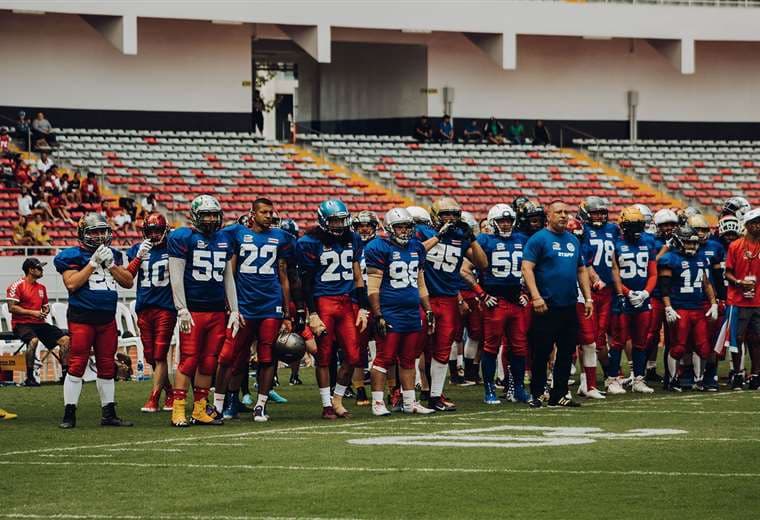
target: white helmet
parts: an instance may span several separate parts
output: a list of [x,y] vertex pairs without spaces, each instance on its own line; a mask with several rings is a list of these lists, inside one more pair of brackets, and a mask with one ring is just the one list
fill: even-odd
[[405,209],[412,217],[416,224],[421,224],[432,225],[432,221],[428,211],[421,207],[417,206],[410,206]]
[[678,217],[674,211],[670,209],[664,208],[657,211],[654,215],[653,219],[656,226],[659,226],[663,224],[670,223],[677,225],[679,221]]
[[493,206],[489,211],[487,217],[488,223],[493,232],[498,235],[504,237],[509,237],[512,233],[512,228],[507,232],[500,231],[496,221],[503,219],[512,219],[513,226],[516,219],[516,215],[514,210],[510,205],[501,203]]
[[719,220],[718,225],[718,235],[721,237],[728,233],[735,233],[737,236],[742,234],[742,225],[737,217],[733,215],[726,215]]
[[653,214],[651,210],[648,206],[643,204],[638,203],[634,205],[641,213],[644,217],[645,221],[645,231],[652,234],[656,233],[656,226],[653,219]]
[[[384,215],[384,228],[390,239],[400,245],[405,246],[413,236],[414,230],[414,219],[408,210],[403,208],[392,208]],[[402,232],[397,231],[394,227],[403,224],[409,225],[409,229]]]
[[478,225],[477,221],[471,212],[465,211],[461,211],[461,221],[465,223],[470,227],[473,232],[477,234],[479,232]]
[[759,218],[760,218],[760,208],[755,208],[745,213],[743,219],[743,224],[746,228],[747,223],[748,223]]
[[735,196],[727,199],[724,204],[721,214],[724,215],[735,215],[740,222],[741,222],[744,217],[752,208],[746,198]]
[[200,195],[193,200],[191,204],[190,211],[191,220],[193,227],[205,234],[210,235],[222,227],[223,219],[223,214],[221,206],[215,197],[208,195]]

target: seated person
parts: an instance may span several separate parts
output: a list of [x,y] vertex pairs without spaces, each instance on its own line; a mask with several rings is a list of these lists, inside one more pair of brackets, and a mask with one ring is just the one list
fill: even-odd
[[34,245],[35,241],[33,235],[27,228],[27,218],[22,215],[14,226],[12,240],[15,245],[29,246]]
[[484,132],[486,139],[489,144],[505,144],[506,141],[504,137],[504,128],[502,124],[492,116],[486,124],[484,128]]
[[83,203],[96,203],[101,201],[99,186],[96,178],[94,172],[89,172],[85,181],[81,185],[81,195]]
[[433,134],[432,129],[427,117],[426,116],[422,116],[419,121],[415,128],[414,137],[417,141],[424,142],[432,140]]
[[38,112],[35,119],[32,122],[32,136],[35,147],[40,148],[46,148],[57,146],[56,138],[51,123],[47,120],[42,112]]
[[69,224],[74,225],[75,223],[67,209],[67,203],[64,194],[58,190],[54,190],[49,199],[49,204],[54,218],[61,220]]
[[478,143],[482,140],[483,134],[476,120],[472,120],[470,124],[464,129],[464,138],[465,142],[474,142]]
[[450,116],[447,114],[445,114],[441,122],[439,123],[437,136],[440,141],[452,143],[455,139],[455,136]]
[[549,132],[542,120],[537,120],[534,128],[532,144],[535,145],[547,145],[551,143],[551,140]]
[[28,145],[28,135],[31,129],[31,121],[26,117],[26,113],[23,111],[19,111],[17,120],[14,125],[15,127],[15,137],[19,146],[22,150],[27,151]]
[[525,140],[525,130],[523,124],[519,120],[515,120],[509,127],[509,140],[514,144],[523,144]]

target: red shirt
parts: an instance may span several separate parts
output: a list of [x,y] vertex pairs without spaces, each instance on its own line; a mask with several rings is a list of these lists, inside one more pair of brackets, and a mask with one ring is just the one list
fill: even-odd
[[[42,306],[48,303],[48,298],[45,285],[35,282],[29,283],[23,277],[9,286],[6,291],[7,298],[9,301],[9,307],[14,304],[28,310],[41,310]],[[44,319],[34,317],[27,315],[19,315],[14,313],[12,316],[12,326],[24,323],[45,323]]]
[[748,275],[754,275],[756,280],[756,286],[754,298],[751,300],[744,297],[742,287],[731,284],[728,287],[727,301],[729,305],[734,305],[742,307],[760,307],[760,243],[750,244],[744,236],[731,243],[729,247],[726,259],[726,270],[731,270],[737,280],[742,280]]

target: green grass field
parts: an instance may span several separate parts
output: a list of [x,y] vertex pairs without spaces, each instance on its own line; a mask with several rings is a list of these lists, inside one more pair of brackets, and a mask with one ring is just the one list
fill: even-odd
[[67,432],[56,428],[62,412],[62,387],[0,388],[0,406],[19,413],[15,421],[0,421],[0,518],[206,518],[229,519],[264,518],[578,518],[754,518],[760,510],[760,392],[667,394],[660,391],[653,396],[620,396],[601,402],[584,402],[583,409],[529,409],[522,404],[482,405],[481,387],[451,388],[448,394],[460,405],[457,412],[424,417],[396,414],[388,418],[372,418],[369,409],[352,406],[353,419],[329,422],[319,419],[319,401],[311,369],[303,371],[305,386],[280,388],[291,403],[269,406],[271,422],[261,425],[247,417],[215,427],[170,428],[168,413],[142,414],[138,411],[148,393],[149,383],[117,383],[120,416],[136,421],[135,428],[101,429],[95,384],[85,385],[76,429]]

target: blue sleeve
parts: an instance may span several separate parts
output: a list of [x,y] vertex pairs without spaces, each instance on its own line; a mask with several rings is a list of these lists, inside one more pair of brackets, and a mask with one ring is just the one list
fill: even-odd
[[531,262],[535,264],[542,255],[543,251],[543,242],[539,234],[535,234],[529,239],[524,248],[523,261],[527,261]]
[[417,241],[418,250],[419,258],[419,265],[423,267],[425,260],[426,262],[426,251],[424,245],[420,242]]
[[76,248],[69,248],[60,252],[54,259],[54,265],[57,271],[62,274],[64,272],[68,270],[80,270],[84,264],[82,256]]
[[352,241],[354,252],[353,256],[355,261],[361,258],[363,250],[365,246],[362,242],[358,233],[352,232]]
[[124,261],[124,254],[120,251],[112,247],[110,248],[112,252],[114,260],[114,264],[119,266],[123,265]]
[[672,264],[672,255],[670,252],[666,253],[657,261],[657,266],[662,267],[671,268]]
[[314,245],[316,245],[313,241],[306,237],[303,237],[297,241],[296,250],[296,256],[299,267],[303,270],[308,271],[315,271],[317,259],[318,260]]
[[435,236],[435,231],[428,226],[419,225],[416,230],[416,237],[421,243]]
[[135,244],[129,248],[126,253],[126,254],[128,261],[130,261],[137,257],[137,252],[140,246],[140,244]]
[[373,240],[364,248],[364,257],[366,266],[369,267],[384,270],[386,263],[385,255],[382,247],[378,240]]
[[477,236],[476,241],[486,253],[487,255],[488,253],[490,248],[489,247],[489,237],[486,233],[482,233]]
[[289,262],[295,257],[295,241],[294,237],[285,231],[281,231],[279,236],[281,243],[278,254],[279,257]]
[[190,248],[189,245],[189,241],[191,234],[191,230],[188,228],[179,228],[179,229],[172,231],[169,235],[167,242],[167,249],[170,257],[180,258],[185,259]]

